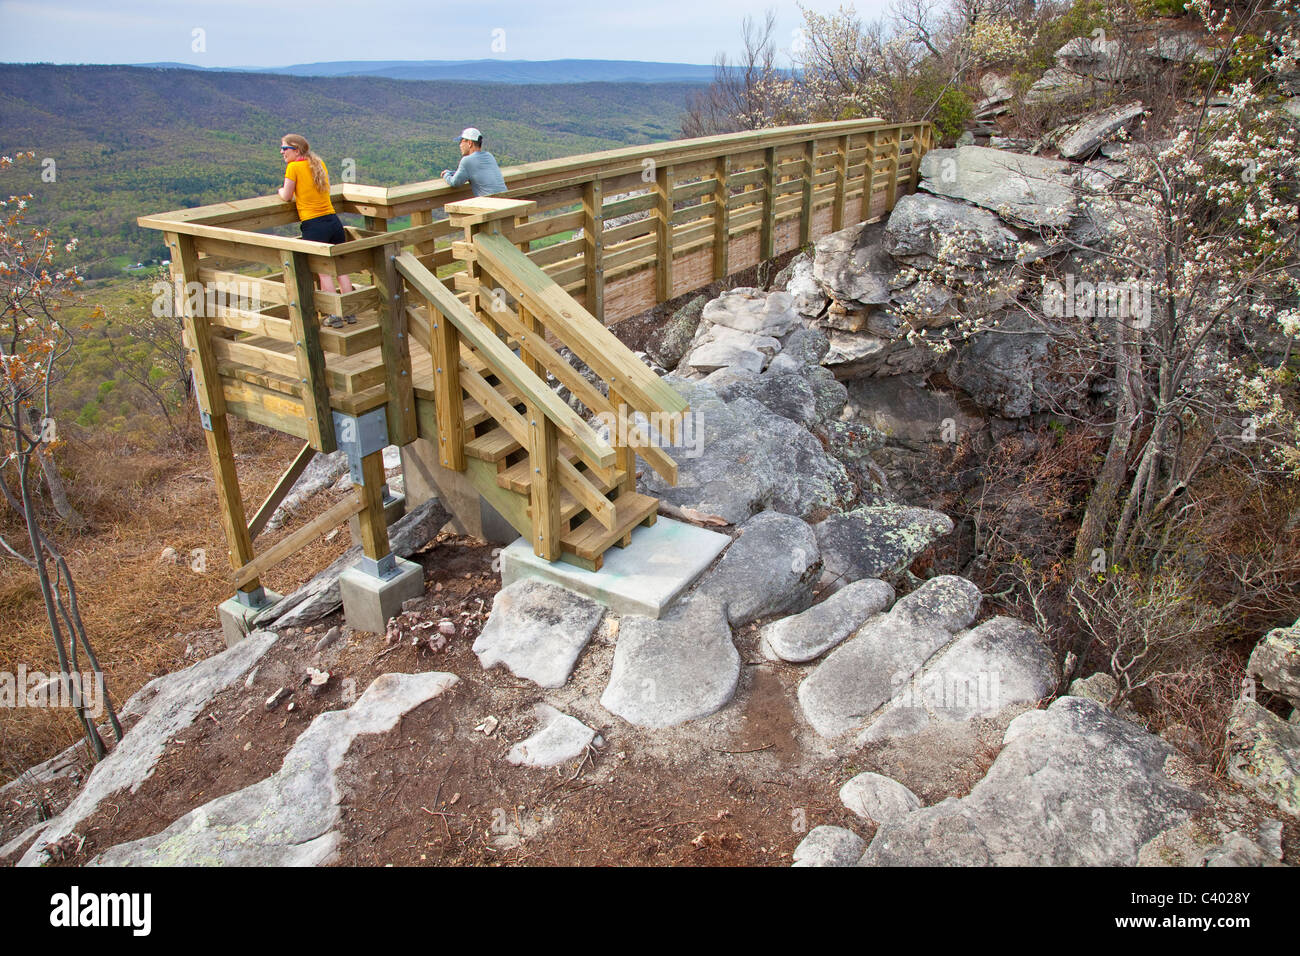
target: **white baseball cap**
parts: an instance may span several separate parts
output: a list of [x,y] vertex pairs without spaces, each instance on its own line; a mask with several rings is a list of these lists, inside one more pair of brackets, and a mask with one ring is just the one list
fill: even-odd
[[483,139],[483,134],[477,128],[469,127],[462,131],[457,141],[464,140],[470,140],[476,143]]

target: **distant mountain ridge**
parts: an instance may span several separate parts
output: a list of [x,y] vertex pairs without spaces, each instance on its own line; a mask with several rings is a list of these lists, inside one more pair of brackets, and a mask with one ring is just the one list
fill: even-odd
[[458,61],[440,60],[408,61],[339,61],[299,64],[282,67],[206,67],[177,62],[131,64],[151,68],[201,70],[209,72],[246,72],[311,77],[363,77],[408,80],[430,80],[522,84],[582,83],[587,82],[650,83],[707,83],[715,77],[715,67],[711,65],[627,60],[566,59],[537,61],[492,59]]

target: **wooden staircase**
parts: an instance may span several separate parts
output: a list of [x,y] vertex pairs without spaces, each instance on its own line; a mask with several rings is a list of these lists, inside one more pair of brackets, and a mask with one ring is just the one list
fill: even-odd
[[[412,338],[412,365],[416,399],[433,402],[437,435],[421,435],[435,441],[444,468],[459,472],[518,531],[529,538],[537,555],[598,570],[609,547],[628,545],[634,527],[656,521],[658,500],[636,492],[637,458],[675,482],[677,465],[658,445],[651,422],[658,422],[669,435],[675,434],[688,405],[504,235],[509,228],[520,228],[535,202],[486,198],[447,205],[453,226],[464,230],[465,241],[453,243],[453,253],[468,264],[458,276],[459,298],[412,254],[396,257],[396,270],[405,281]],[[558,398],[547,380],[548,372],[611,427],[603,438]],[[566,346],[602,379],[606,388],[597,388],[559,354],[558,345]],[[454,370],[444,356],[457,356]]]

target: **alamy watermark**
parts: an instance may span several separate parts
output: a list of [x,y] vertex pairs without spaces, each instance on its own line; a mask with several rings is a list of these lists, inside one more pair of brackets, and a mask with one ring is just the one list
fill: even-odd
[[1136,320],[1133,324],[1140,329],[1150,325],[1152,292],[1152,283],[1148,281],[1127,280],[1119,282],[1104,281],[1095,283],[1084,280],[1077,280],[1073,274],[1066,274],[1064,283],[1050,280],[1043,285],[1042,308],[1046,315],[1058,318],[1076,318],[1115,317]]
[[1000,710],[1001,701],[1000,672],[996,670],[978,671],[964,671],[937,669],[926,672],[895,672],[891,677],[891,699],[899,706],[924,708],[932,710],[971,710],[986,712]]
[[641,448],[658,447],[675,449],[681,457],[696,458],[703,454],[704,431],[701,413],[694,411],[687,413],[653,412],[648,416],[622,404],[617,411],[604,411],[594,415],[593,424],[607,432],[609,441],[613,444],[635,450]]
[[0,708],[72,708],[78,696],[89,718],[96,719],[103,714],[105,689],[102,675],[94,673],[51,673],[40,671],[28,671],[25,664],[19,664],[16,672],[0,672]]
[[[173,281],[160,280],[153,283],[150,290],[153,294],[152,313],[157,318],[178,318],[177,308],[191,316],[212,318],[224,315],[229,310],[235,310],[239,313],[259,313],[264,307],[261,297],[261,283],[253,280],[221,281],[206,283],[195,281],[184,283],[177,279]],[[239,316],[252,331],[260,324],[260,317]]]

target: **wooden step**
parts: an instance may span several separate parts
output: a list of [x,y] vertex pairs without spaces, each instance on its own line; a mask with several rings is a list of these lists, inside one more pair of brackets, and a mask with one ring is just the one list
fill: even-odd
[[593,516],[563,536],[561,543],[563,549],[586,561],[595,562],[598,569],[600,559],[604,552],[643,522],[652,523],[657,516],[658,499],[634,492],[623,492],[613,503],[615,507],[615,526],[612,531],[607,529]]
[[[529,495],[531,487],[531,472],[528,458],[526,457],[497,474],[497,483],[501,487],[519,494]],[[580,456],[566,444],[560,443],[559,453],[571,463],[578,464]],[[598,476],[588,469],[583,472],[597,486],[602,484]],[[603,487],[602,491],[609,491],[622,476],[622,472],[618,470],[616,480],[606,483],[608,487]]]
[[477,459],[494,463],[503,460],[521,447],[505,428],[499,426],[475,438],[467,438],[464,448],[466,454]]
[[[584,504],[577,499],[570,491],[562,486],[559,501],[561,521],[566,523],[585,508]],[[623,475],[622,471],[614,470],[609,482],[601,482],[598,476],[588,471],[583,472],[584,477],[603,494],[607,495],[621,482]],[[526,486],[522,491],[517,491],[509,484],[501,481],[502,474],[498,474],[498,484],[525,497],[529,496],[530,488]],[[526,510],[532,520],[531,502]],[[527,459],[524,458],[525,474],[527,474]]]
[[[467,430],[488,420],[492,416],[476,400],[466,395],[462,401],[464,425]],[[501,383],[496,386],[496,390],[513,406],[517,406],[522,401],[517,391],[508,383]],[[466,441],[472,440],[472,436],[466,433]]]

